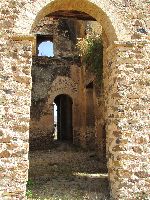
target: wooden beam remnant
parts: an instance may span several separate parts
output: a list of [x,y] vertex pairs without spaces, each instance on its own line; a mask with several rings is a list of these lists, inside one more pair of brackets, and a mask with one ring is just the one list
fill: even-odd
[[47,15],[47,17],[51,17],[55,19],[64,18],[70,18],[80,20],[92,21],[96,21],[96,19],[86,13],[78,11],[70,10],[72,11],[64,10],[58,10],[60,11],[56,11],[51,13]]

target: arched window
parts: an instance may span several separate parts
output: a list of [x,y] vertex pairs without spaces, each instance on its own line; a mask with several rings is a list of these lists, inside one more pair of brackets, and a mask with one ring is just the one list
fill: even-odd
[[49,41],[43,41],[45,42],[41,42],[38,47],[38,56],[44,56],[53,57],[54,56],[53,47],[53,42]]

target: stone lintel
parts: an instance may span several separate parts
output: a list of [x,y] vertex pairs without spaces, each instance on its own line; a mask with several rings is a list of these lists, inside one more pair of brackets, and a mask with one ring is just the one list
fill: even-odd
[[114,43],[109,46],[106,50],[106,53],[113,50],[115,48],[119,47],[132,48],[137,45],[143,45],[143,46],[147,44],[150,44],[150,40],[134,40],[130,41],[114,41]]
[[13,35],[12,38],[12,40],[17,41],[25,41],[23,40],[33,41],[34,42],[36,38],[36,36],[34,35]]
[[13,41],[23,41],[21,42],[25,41],[32,42],[32,55],[36,55],[36,36],[34,35],[14,35],[11,37]]

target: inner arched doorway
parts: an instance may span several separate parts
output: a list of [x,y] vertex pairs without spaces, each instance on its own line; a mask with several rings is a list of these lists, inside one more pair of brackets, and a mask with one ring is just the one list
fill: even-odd
[[[57,115],[56,131],[57,133],[57,140],[62,141],[67,141],[72,143],[73,141],[73,136],[72,119],[72,98],[69,96],[65,94],[63,94],[56,96],[56,98],[54,100],[55,105],[56,103],[57,109],[56,113]],[[55,116],[55,113],[54,114]]]

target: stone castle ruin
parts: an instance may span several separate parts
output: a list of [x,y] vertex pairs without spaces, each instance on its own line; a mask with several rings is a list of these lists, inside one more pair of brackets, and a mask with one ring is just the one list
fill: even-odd
[[[149,126],[150,78],[149,74],[150,66],[149,5],[148,1],[130,0],[100,0],[52,0],[1,0],[0,5],[0,22],[1,84],[1,128],[0,137],[1,145],[0,154],[1,158],[0,165],[0,199],[26,199],[26,185],[29,167],[28,151],[45,150],[50,148],[56,137],[58,141],[66,141],[87,150],[94,150],[108,172],[111,195],[112,199],[123,200],[150,199],[150,141]],[[98,67],[103,67],[103,77],[97,77],[87,69],[78,53],[76,45],[79,38],[85,38],[91,31],[101,34],[103,45],[103,58],[103,64]],[[53,44],[53,56],[47,56],[39,54],[39,48],[42,43],[47,41]],[[57,105],[57,123],[55,128],[54,117],[54,105]],[[97,84],[100,78],[101,85]]]
[[[35,27],[34,32],[36,36],[36,41],[35,54],[32,59],[32,83],[31,102],[30,125],[30,149],[34,149],[38,148],[44,149],[49,147],[54,139],[54,103],[56,103],[58,111],[57,129],[58,139],[72,140],[73,144],[85,147],[95,148],[96,142],[99,147],[103,146],[103,138],[97,140],[98,137],[95,133],[96,129],[102,132],[104,125],[103,108],[101,103],[101,108],[98,107],[98,101],[102,100],[102,96],[97,94],[100,93],[100,89],[96,89],[94,85],[94,76],[87,71],[82,66],[80,59],[76,52],[76,46],[77,38],[83,37],[87,34],[89,27],[95,26],[101,28],[98,24],[94,22],[81,20],[85,16],[80,14],[80,20],[64,19],[54,20],[49,17],[45,18]],[[52,57],[38,56],[38,47],[42,41],[45,41],[45,38],[52,40],[54,47],[54,56]],[[101,115],[101,120],[96,119],[96,113]],[[103,137],[101,133],[99,137]],[[97,123],[99,126],[95,127]]]

